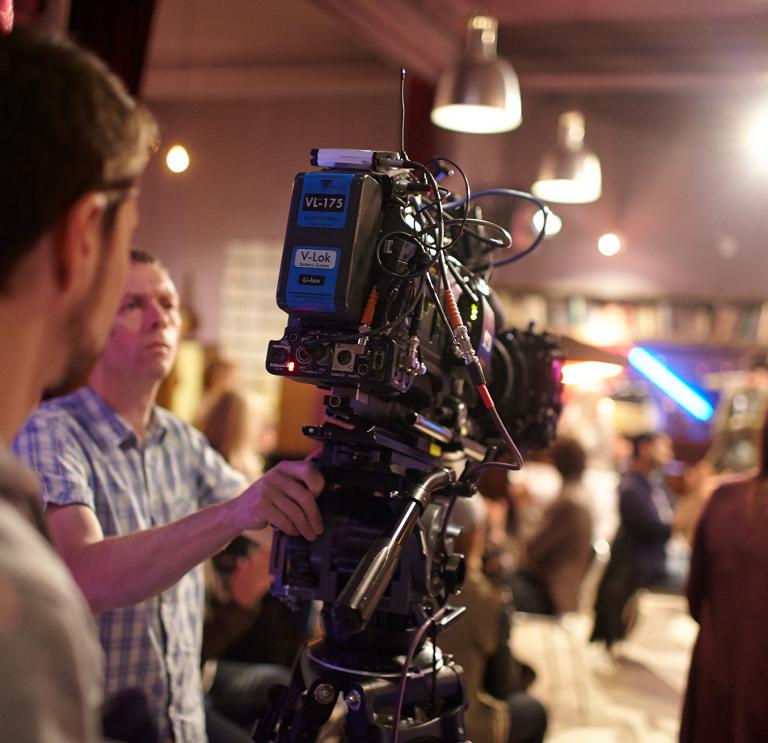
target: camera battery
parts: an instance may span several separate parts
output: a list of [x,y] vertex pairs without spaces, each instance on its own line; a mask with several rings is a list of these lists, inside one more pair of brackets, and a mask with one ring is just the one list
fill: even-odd
[[383,197],[383,189],[378,177],[360,172],[317,171],[298,174],[295,179],[277,290],[277,303],[288,315],[331,323],[358,323],[371,286],[375,244],[378,236]]

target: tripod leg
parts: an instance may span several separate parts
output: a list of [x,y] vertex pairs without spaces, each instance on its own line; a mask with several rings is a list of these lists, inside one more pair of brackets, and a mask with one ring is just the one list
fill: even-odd
[[299,706],[302,694],[306,687],[302,670],[302,659],[305,649],[301,648],[294,661],[290,683],[289,687],[281,686],[274,686],[268,691],[269,705],[261,719],[255,724],[252,734],[252,740],[256,743],[268,743],[279,739],[274,737],[279,724],[281,728],[290,727],[290,720]]
[[338,688],[328,681],[318,678],[311,685],[302,698],[301,707],[294,719],[285,737],[281,736],[278,740],[293,743],[314,743],[321,729],[331,716],[338,696]]
[[315,679],[307,690],[302,668],[303,650],[294,664],[290,687],[273,687],[270,691],[270,706],[262,719],[256,724],[253,735],[254,743],[270,743],[274,741],[281,743],[314,743],[321,728],[331,716],[339,690],[330,682],[321,678]]

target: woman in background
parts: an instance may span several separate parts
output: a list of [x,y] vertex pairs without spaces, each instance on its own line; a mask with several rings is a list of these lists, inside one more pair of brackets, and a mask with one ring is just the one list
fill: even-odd
[[766,416],[762,426],[759,469],[758,474],[720,485],[706,506],[695,533],[688,589],[690,613],[701,626],[692,657],[679,738],[682,743],[754,743],[768,740],[768,632],[768,458],[768,420]]
[[259,427],[255,411],[245,395],[234,389],[219,392],[217,399],[212,403],[202,424],[202,430],[209,442],[227,461],[232,466],[241,472],[250,480],[256,480],[263,472],[263,459],[259,453]]

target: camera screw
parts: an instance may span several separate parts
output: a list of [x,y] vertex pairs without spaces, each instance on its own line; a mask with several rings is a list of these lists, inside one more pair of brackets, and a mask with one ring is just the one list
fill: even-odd
[[354,712],[359,710],[362,702],[362,697],[359,691],[354,689],[345,694],[344,700],[347,706],[350,710]]
[[314,689],[314,699],[320,704],[326,705],[332,703],[336,696],[336,690],[330,683],[321,683]]

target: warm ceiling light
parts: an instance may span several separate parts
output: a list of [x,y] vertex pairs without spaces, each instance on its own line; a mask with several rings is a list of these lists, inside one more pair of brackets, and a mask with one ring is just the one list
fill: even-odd
[[768,165],[768,109],[764,109],[755,113],[749,123],[746,135],[749,156],[757,165],[764,168]]
[[619,236],[614,233],[606,233],[599,238],[597,246],[600,253],[605,256],[609,257],[617,254],[621,248],[621,240]]
[[497,57],[497,19],[486,16],[478,15],[468,21],[466,46],[464,56],[458,64],[441,75],[437,85],[434,105],[431,114],[431,121],[442,128],[469,133],[497,133],[513,130],[522,123],[522,113],[519,83],[513,67],[506,60]]
[[186,148],[182,145],[173,145],[168,151],[166,158],[166,166],[174,173],[181,173],[187,170],[190,164],[190,157]]
[[[545,237],[552,237],[558,234],[562,228],[562,219],[549,209],[546,221],[545,232]],[[532,218],[532,222],[535,234],[538,234],[544,225],[544,214],[540,208],[534,214]]]
[[601,165],[596,155],[584,145],[585,126],[583,115],[576,110],[560,114],[558,125],[557,147],[545,155],[539,173],[539,177],[532,187],[533,194],[546,201],[572,204],[593,202],[600,197],[602,186]]
[[565,364],[562,369],[562,380],[564,385],[579,385],[588,384],[617,376],[623,372],[623,366],[619,364],[595,361],[584,361],[582,362],[570,362]]

